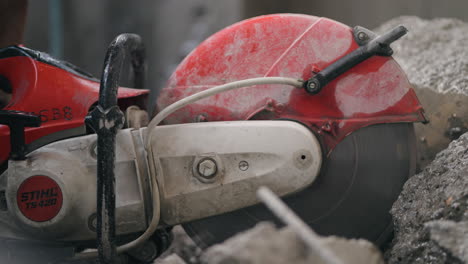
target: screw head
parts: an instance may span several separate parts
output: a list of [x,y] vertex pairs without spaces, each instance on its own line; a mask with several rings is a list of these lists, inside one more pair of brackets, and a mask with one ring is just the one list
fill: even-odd
[[310,79],[312,80],[307,81],[306,86],[306,91],[311,94],[317,94],[319,91],[320,93],[321,85],[318,79],[314,78]]
[[368,37],[366,33],[361,31],[362,32],[359,32],[357,36],[359,40],[363,41],[367,39],[368,39]]
[[197,167],[198,171],[198,172],[200,175],[201,176],[208,179],[212,178],[216,175],[217,171],[217,166],[215,161],[209,158],[207,158],[200,161]]
[[247,161],[240,161],[239,165],[239,169],[242,171],[246,171],[249,167],[249,165]]
[[317,85],[315,82],[309,82],[308,85],[309,90],[313,90],[316,89]]

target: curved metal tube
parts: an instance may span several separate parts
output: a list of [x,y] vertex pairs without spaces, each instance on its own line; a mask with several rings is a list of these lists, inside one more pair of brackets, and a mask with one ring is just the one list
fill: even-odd
[[97,244],[99,255],[99,259],[101,263],[115,263],[117,252],[116,254],[115,236],[116,232],[115,227],[115,177],[114,172],[115,150],[115,137],[117,132],[124,125],[124,116],[117,104],[117,91],[124,60],[127,55],[131,55],[131,61],[134,73],[134,85],[137,87],[142,87],[145,80],[145,58],[144,49],[140,36],[133,34],[121,34],[111,43],[107,51],[104,64],[100,86],[100,91],[98,105],[85,120],[91,126],[97,134]]
[[144,87],[146,69],[145,56],[145,52],[141,37],[135,34],[129,34],[127,33],[117,36],[109,46],[107,50],[101,79],[99,99],[99,104],[105,109],[109,108],[117,104],[117,93],[118,85],[123,64],[126,56],[131,55],[131,61],[134,74],[134,83],[133,87],[140,88]]

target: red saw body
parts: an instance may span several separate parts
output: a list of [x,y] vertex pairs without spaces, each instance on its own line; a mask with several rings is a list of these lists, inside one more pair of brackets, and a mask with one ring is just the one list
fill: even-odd
[[[26,145],[34,142],[36,147],[62,139],[86,134],[84,119],[93,105],[98,101],[99,91],[99,81],[87,73],[68,63],[53,58],[46,54],[23,47],[17,46],[12,46],[0,50],[0,75],[3,81],[1,85],[9,86],[11,93],[11,99],[2,110],[13,110],[27,112],[39,116],[41,120],[41,126],[37,128],[26,128],[25,133]],[[125,88],[120,88],[119,93],[119,104],[123,110],[130,105],[143,106],[149,91]],[[0,125],[0,141],[2,145],[0,152],[0,164],[6,164],[10,151],[10,146],[9,142],[10,132],[7,125]]]
[[[414,173],[414,135],[411,122],[425,122],[424,112],[405,74],[395,60],[388,56],[373,56],[350,69],[332,81],[318,94],[308,94],[306,90],[280,85],[262,85],[225,92],[199,101],[185,107],[166,118],[166,124],[186,123],[204,121],[248,120],[257,119],[279,119],[294,120],[308,127],[319,139],[327,157],[319,178],[308,190],[289,198],[288,203],[304,219],[321,233],[344,235],[350,237],[364,237],[381,244],[388,236],[390,220],[389,210],[407,177]],[[287,14],[278,14],[253,18],[233,25],[211,36],[190,53],[177,68],[160,94],[156,107],[163,109],[172,103],[190,95],[217,85],[249,78],[268,76],[289,77],[306,80],[313,76],[360,47],[352,28],[329,19],[305,15]],[[186,230],[200,245],[205,246],[221,241],[238,231],[252,226],[255,222],[273,218],[263,209],[254,207],[224,216],[209,218],[185,225]],[[373,220],[365,221],[365,214],[375,215]]]
[[[289,119],[299,121],[321,136],[324,146],[328,153],[341,141],[352,132],[369,125],[387,123],[425,121],[422,108],[406,76],[397,63],[390,57],[375,56],[354,67],[333,81],[318,95],[310,95],[304,90],[286,86],[268,85],[240,89],[223,93],[190,105],[170,116],[167,120],[167,124],[193,122],[198,118],[207,121],[263,119]],[[229,27],[207,39],[180,64],[160,94],[157,106],[161,109],[178,100],[196,92],[225,83],[254,77],[273,76],[291,77],[305,80],[347,54],[359,47],[354,39],[352,29],[345,25],[329,19],[305,15],[281,14],[258,17],[244,21]]]

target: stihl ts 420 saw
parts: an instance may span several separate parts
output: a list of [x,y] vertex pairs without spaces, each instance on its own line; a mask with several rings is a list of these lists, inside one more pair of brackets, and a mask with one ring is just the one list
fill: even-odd
[[118,88],[124,57],[131,59],[135,87],[143,87],[145,71],[145,56],[140,37],[130,34],[119,35],[109,47],[100,81],[74,66],[23,46],[10,46],[0,50],[0,84],[2,109],[0,113],[1,166],[0,189],[0,259],[16,263],[44,263],[67,261],[100,256],[102,263],[110,263],[118,257],[124,262],[149,263],[164,251],[171,242],[170,227],[180,224],[201,248],[221,241],[264,220],[274,220],[268,210],[259,204],[255,192],[261,186],[266,186],[282,198],[306,222],[320,234],[364,238],[381,245],[391,233],[390,209],[406,180],[415,170],[416,155],[413,122],[426,122],[422,108],[404,73],[392,57],[391,43],[407,33],[403,25],[379,36],[362,27],[352,28],[329,19],[305,15],[279,14],[253,18],[233,25],[215,34],[203,42],[182,61],[157,97],[155,116],[148,118],[148,90]]

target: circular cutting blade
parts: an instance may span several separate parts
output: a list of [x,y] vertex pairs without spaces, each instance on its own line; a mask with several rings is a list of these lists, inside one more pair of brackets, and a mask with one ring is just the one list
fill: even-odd
[[[389,211],[393,203],[397,198],[405,181],[415,173],[416,154],[414,128],[412,123],[392,123],[375,125],[359,129],[340,142],[325,161],[321,173],[312,185],[300,192],[284,198],[287,204],[307,223],[317,232],[322,235],[336,235],[352,238],[365,238],[379,245],[386,241],[391,233],[391,218]],[[206,247],[218,243],[239,232],[252,227],[260,221],[276,221],[274,217],[262,204],[244,209],[187,223],[183,225],[188,234],[200,247]]]

